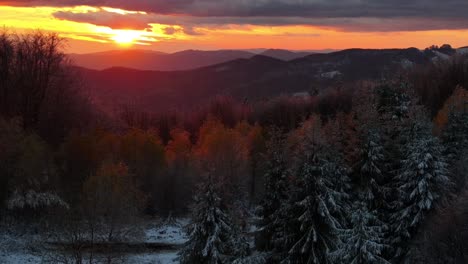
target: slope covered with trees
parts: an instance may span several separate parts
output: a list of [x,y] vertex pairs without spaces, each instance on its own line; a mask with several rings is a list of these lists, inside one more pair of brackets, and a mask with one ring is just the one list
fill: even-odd
[[[191,222],[189,240],[180,252],[179,261],[186,263],[466,263],[468,254],[466,243],[466,200],[468,145],[468,104],[466,87],[467,58],[458,56],[447,62],[430,62],[421,69],[417,67],[378,81],[363,81],[307,97],[282,96],[254,104],[228,97],[219,97],[195,111],[151,114],[126,105],[111,115],[97,110],[77,86],[80,82],[61,51],[58,36],[38,32],[28,35],[1,34],[0,39],[0,108],[0,209],[2,221],[27,224],[37,223],[69,235],[76,263],[84,263],[83,246],[95,250],[103,243],[130,243],[137,235],[141,220],[157,216],[188,216]],[[428,83],[427,79],[437,80],[436,84]]]

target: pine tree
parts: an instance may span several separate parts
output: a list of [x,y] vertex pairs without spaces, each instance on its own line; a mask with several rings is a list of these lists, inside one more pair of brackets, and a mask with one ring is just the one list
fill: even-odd
[[284,247],[285,253],[282,263],[331,263],[329,253],[339,245],[338,233],[345,225],[345,215],[349,213],[347,205],[348,196],[346,192],[349,188],[348,169],[343,166],[344,162],[337,154],[332,152],[329,147],[318,139],[315,130],[305,136],[303,148],[300,152],[300,161],[297,168],[297,180],[289,200],[281,210],[283,227],[277,230],[276,237],[282,238],[276,242]]
[[239,257],[246,256],[249,250],[248,245],[240,236],[238,227],[233,224],[230,217],[226,211],[226,207],[218,195],[211,178],[201,186],[199,195],[195,198],[196,204],[193,210],[192,222],[190,226],[190,236],[189,240],[179,254],[180,263],[185,264],[220,264],[229,263]]
[[423,220],[426,213],[433,208],[435,203],[441,196],[444,190],[451,185],[448,175],[446,159],[443,154],[443,148],[438,139],[431,134],[431,127],[429,123],[424,124],[417,124],[413,132],[412,139],[407,146],[404,153],[406,159],[402,160],[402,168],[394,180],[399,199],[395,203],[395,211],[392,216],[394,237],[392,242],[398,247],[396,251],[396,257],[400,256],[404,253],[402,247],[405,241],[413,235],[417,228]]
[[336,263],[367,264],[372,264],[376,263],[385,264],[390,263],[382,257],[383,252],[386,247],[384,236],[387,226],[377,218],[375,211],[369,211],[366,201],[359,201],[359,200],[354,203],[352,208],[351,223],[352,225],[350,229],[341,231],[341,236],[343,243],[332,255]]
[[261,219],[258,225],[259,229],[259,239],[256,240],[257,248],[268,251],[273,249],[272,240],[272,236],[276,225],[278,221],[279,214],[278,210],[280,209],[282,204],[287,198],[287,171],[288,169],[284,152],[285,146],[285,141],[284,137],[280,131],[274,130],[271,134],[271,138],[267,145],[267,155],[266,153],[267,166],[265,176],[265,194],[261,204],[260,213],[259,215]]

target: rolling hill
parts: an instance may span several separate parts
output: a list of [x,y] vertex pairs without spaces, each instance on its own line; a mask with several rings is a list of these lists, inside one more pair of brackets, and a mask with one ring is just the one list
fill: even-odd
[[[166,53],[154,51],[142,50],[119,50],[105,52],[85,54],[71,54],[69,55],[73,62],[78,66],[90,69],[102,70],[114,67],[122,67],[143,70],[166,71],[176,71],[191,70],[212,65],[226,62],[238,59],[246,59],[257,55],[257,53],[239,50],[223,50],[211,51],[189,50],[173,53]],[[305,52],[296,52],[285,50],[271,50],[260,51],[260,55],[268,56],[274,58],[287,61],[309,55],[311,53]]]
[[387,49],[383,50],[353,49],[325,54],[313,54],[289,61],[285,61],[262,55],[256,55],[250,58],[244,58],[187,71],[145,71],[116,67],[104,70],[82,69],[82,75],[97,102],[107,109],[120,105],[132,104],[145,111],[157,112],[169,109],[189,110],[218,95],[228,95],[243,100],[254,101],[285,94],[320,90],[338,83],[346,83],[364,79],[369,80],[392,76],[399,73],[402,69],[429,62],[437,56],[437,52],[423,51],[414,48],[407,49]]
[[155,51],[139,50],[121,50],[87,54],[70,54],[70,57],[75,64],[81,67],[92,69],[101,70],[114,67],[123,67],[144,70],[170,71],[183,70],[188,70],[224,62],[240,58],[249,58],[255,55],[245,51],[226,50],[216,51],[204,51],[188,50],[170,54]]
[[287,50],[277,49],[269,49],[260,53],[260,55],[262,55],[282,60],[287,61],[288,61],[304,57],[313,54],[310,52],[295,52]]

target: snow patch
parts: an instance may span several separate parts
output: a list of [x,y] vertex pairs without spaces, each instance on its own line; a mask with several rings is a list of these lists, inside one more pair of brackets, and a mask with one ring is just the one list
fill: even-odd
[[168,251],[166,252],[162,252],[151,254],[146,254],[132,255],[127,257],[126,260],[127,263],[150,264],[167,264],[178,263],[180,262],[176,259],[178,258],[177,252]]
[[41,263],[42,259],[41,257],[34,254],[34,246],[39,243],[40,237],[35,235],[30,234],[20,235],[14,235],[10,233],[2,232],[0,235],[0,263],[5,264],[12,264]]
[[433,61],[446,60],[450,59],[450,56],[448,55],[435,50],[434,49],[433,53],[437,56],[432,58]]
[[333,79],[342,75],[343,74],[339,71],[329,71],[331,72],[327,72],[320,74],[320,77],[328,79]]
[[26,207],[33,208],[47,207],[54,206],[59,206],[68,209],[69,205],[60,198],[57,194],[46,192],[37,192],[33,190],[29,190],[23,193],[16,190],[7,202],[8,209],[22,209]]
[[412,68],[414,65],[415,64],[411,61],[407,59],[402,59],[400,63],[403,68],[406,69]]
[[5,264],[18,264],[37,263],[41,263],[43,258],[36,256],[23,252],[15,252],[7,253],[3,252],[5,253],[0,253],[0,263]]
[[184,229],[187,223],[187,220],[177,220],[177,222],[169,225],[163,225],[155,226],[148,228],[145,232],[145,241],[149,243],[163,243],[168,244],[181,245],[185,243],[188,239],[187,235]]
[[[7,227],[0,226],[0,264],[17,264],[42,263],[49,254],[53,254],[53,251],[48,251],[41,246],[45,241],[49,241],[45,237],[31,233],[20,234],[13,231],[8,231]],[[149,225],[145,232],[144,242],[149,243],[158,243],[177,246],[184,244],[188,239],[185,231],[185,227],[188,223],[189,219],[181,219],[179,218],[169,223],[165,222],[162,224],[155,224]],[[124,263],[135,264],[167,264],[178,263],[178,250],[163,250],[163,251],[143,253],[139,254],[126,254],[122,256]]]
[[468,54],[468,47],[464,48],[457,49],[457,54],[462,54],[460,55],[467,54]]

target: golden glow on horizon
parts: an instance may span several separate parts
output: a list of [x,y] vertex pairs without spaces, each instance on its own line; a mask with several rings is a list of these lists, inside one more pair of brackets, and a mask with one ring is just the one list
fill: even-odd
[[435,44],[449,43],[456,47],[468,45],[468,30],[447,30],[400,32],[344,32],[331,29],[305,25],[289,26],[263,26],[245,25],[201,26],[193,29],[198,34],[186,34],[182,26],[177,24],[178,17],[174,16],[174,24],[150,24],[152,30],[119,30],[108,27],[57,19],[52,14],[59,11],[82,13],[105,11],[122,15],[146,15],[146,12],[130,11],[107,7],[98,8],[89,6],[67,7],[20,7],[0,6],[0,26],[19,32],[37,29],[56,32],[69,40],[68,52],[81,52],[113,49],[120,47],[124,48],[137,45],[163,51],[175,51],[185,49],[239,49],[262,48],[279,48],[296,50],[362,48],[402,48],[412,46],[422,48]]
[[128,46],[134,44],[136,40],[140,38],[142,34],[136,31],[124,30],[117,30],[116,29],[115,34],[112,38],[115,42],[124,46]]

